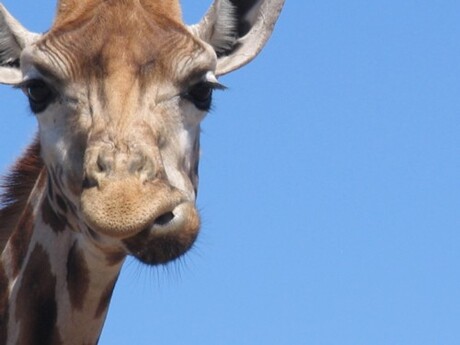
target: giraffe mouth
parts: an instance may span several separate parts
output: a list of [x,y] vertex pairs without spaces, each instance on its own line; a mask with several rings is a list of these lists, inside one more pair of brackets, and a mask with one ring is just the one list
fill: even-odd
[[142,262],[151,265],[164,264],[176,259],[186,253],[193,245],[199,232],[200,224],[199,216],[193,203],[189,202],[184,202],[174,208],[174,210],[161,215],[155,219],[153,225],[146,228],[139,233],[129,238],[122,240],[128,252]]
[[194,202],[187,200],[183,193],[165,182],[159,181],[143,184],[134,180],[113,181],[109,184],[90,187],[84,190],[81,197],[81,208],[86,222],[91,229],[101,234],[120,239],[128,254],[132,255],[144,263],[151,265],[164,264],[181,256],[190,249],[198,236],[200,225],[200,218]]

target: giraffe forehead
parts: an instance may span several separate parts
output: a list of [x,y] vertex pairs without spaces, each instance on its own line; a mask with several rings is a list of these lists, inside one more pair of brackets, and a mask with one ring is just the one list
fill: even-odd
[[37,44],[39,54],[51,65],[59,64],[64,73],[63,79],[85,79],[95,77],[99,79],[115,73],[127,75],[138,78],[159,80],[164,79],[182,80],[187,77],[189,70],[212,70],[215,66],[215,53],[201,41],[195,38],[184,25],[175,18],[166,16],[160,13],[150,12],[135,2],[128,2],[131,6],[125,9],[127,2],[104,2],[88,13],[83,13],[72,21],[55,25]]

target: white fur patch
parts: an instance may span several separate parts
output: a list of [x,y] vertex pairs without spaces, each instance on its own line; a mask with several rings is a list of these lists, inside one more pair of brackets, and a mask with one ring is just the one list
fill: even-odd
[[234,45],[237,39],[236,17],[235,8],[229,0],[221,0],[217,2],[216,14],[217,16],[215,23],[213,32],[209,42],[215,49],[217,53],[224,52],[231,49]]
[[212,46],[218,54],[230,50],[235,44],[238,38],[237,35],[237,30],[236,13],[235,8],[229,0],[216,0],[209,11],[199,24],[197,24],[190,27],[191,32]]

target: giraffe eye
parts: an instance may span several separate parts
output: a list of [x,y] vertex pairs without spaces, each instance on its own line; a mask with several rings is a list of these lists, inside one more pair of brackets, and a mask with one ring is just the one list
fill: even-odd
[[23,88],[23,90],[29,99],[31,110],[35,113],[39,113],[45,110],[54,98],[54,93],[44,81],[36,79],[38,80],[32,80],[26,84]]
[[199,82],[191,87],[185,96],[189,100],[199,109],[204,111],[208,111],[211,105],[213,89],[214,88],[212,84],[205,82]]

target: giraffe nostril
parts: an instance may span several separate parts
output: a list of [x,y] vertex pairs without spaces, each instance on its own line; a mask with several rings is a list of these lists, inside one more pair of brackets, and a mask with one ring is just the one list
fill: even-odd
[[147,163],[147,159],[145,155],[138,154],[133,157],[129,163],[129,167],[128,168],[130,173],[132,174],[141,173],[145,168]]
[[124,151],[116,150],[111,150],[104,148],[90,152],[87,160],[87,167],[85,167],[85,171],[89,179],[94,179],[98,184],[105,180],[109,180],[124,179],[130,177],[138,178],[142,183],[151,181],[155,179],[156,169],[157,164],[154,163],[154,159],[140,150],[128,150]]
[[96,172],[103,173],[108,173],[112,170],[113,164],[113,160],[109,159],[107,155],[103,154],[99,154],[96,163]]
[[175,217],[173,212],[167,212],[156,218],[154,222],[154,225],[158,225],[162,226],[166,225],[171,222],[174,218]]
[[83,179],[82,184],[82,189],[87,189],[95,187],[98,185],[97,180],[93,178],[87,176]]

